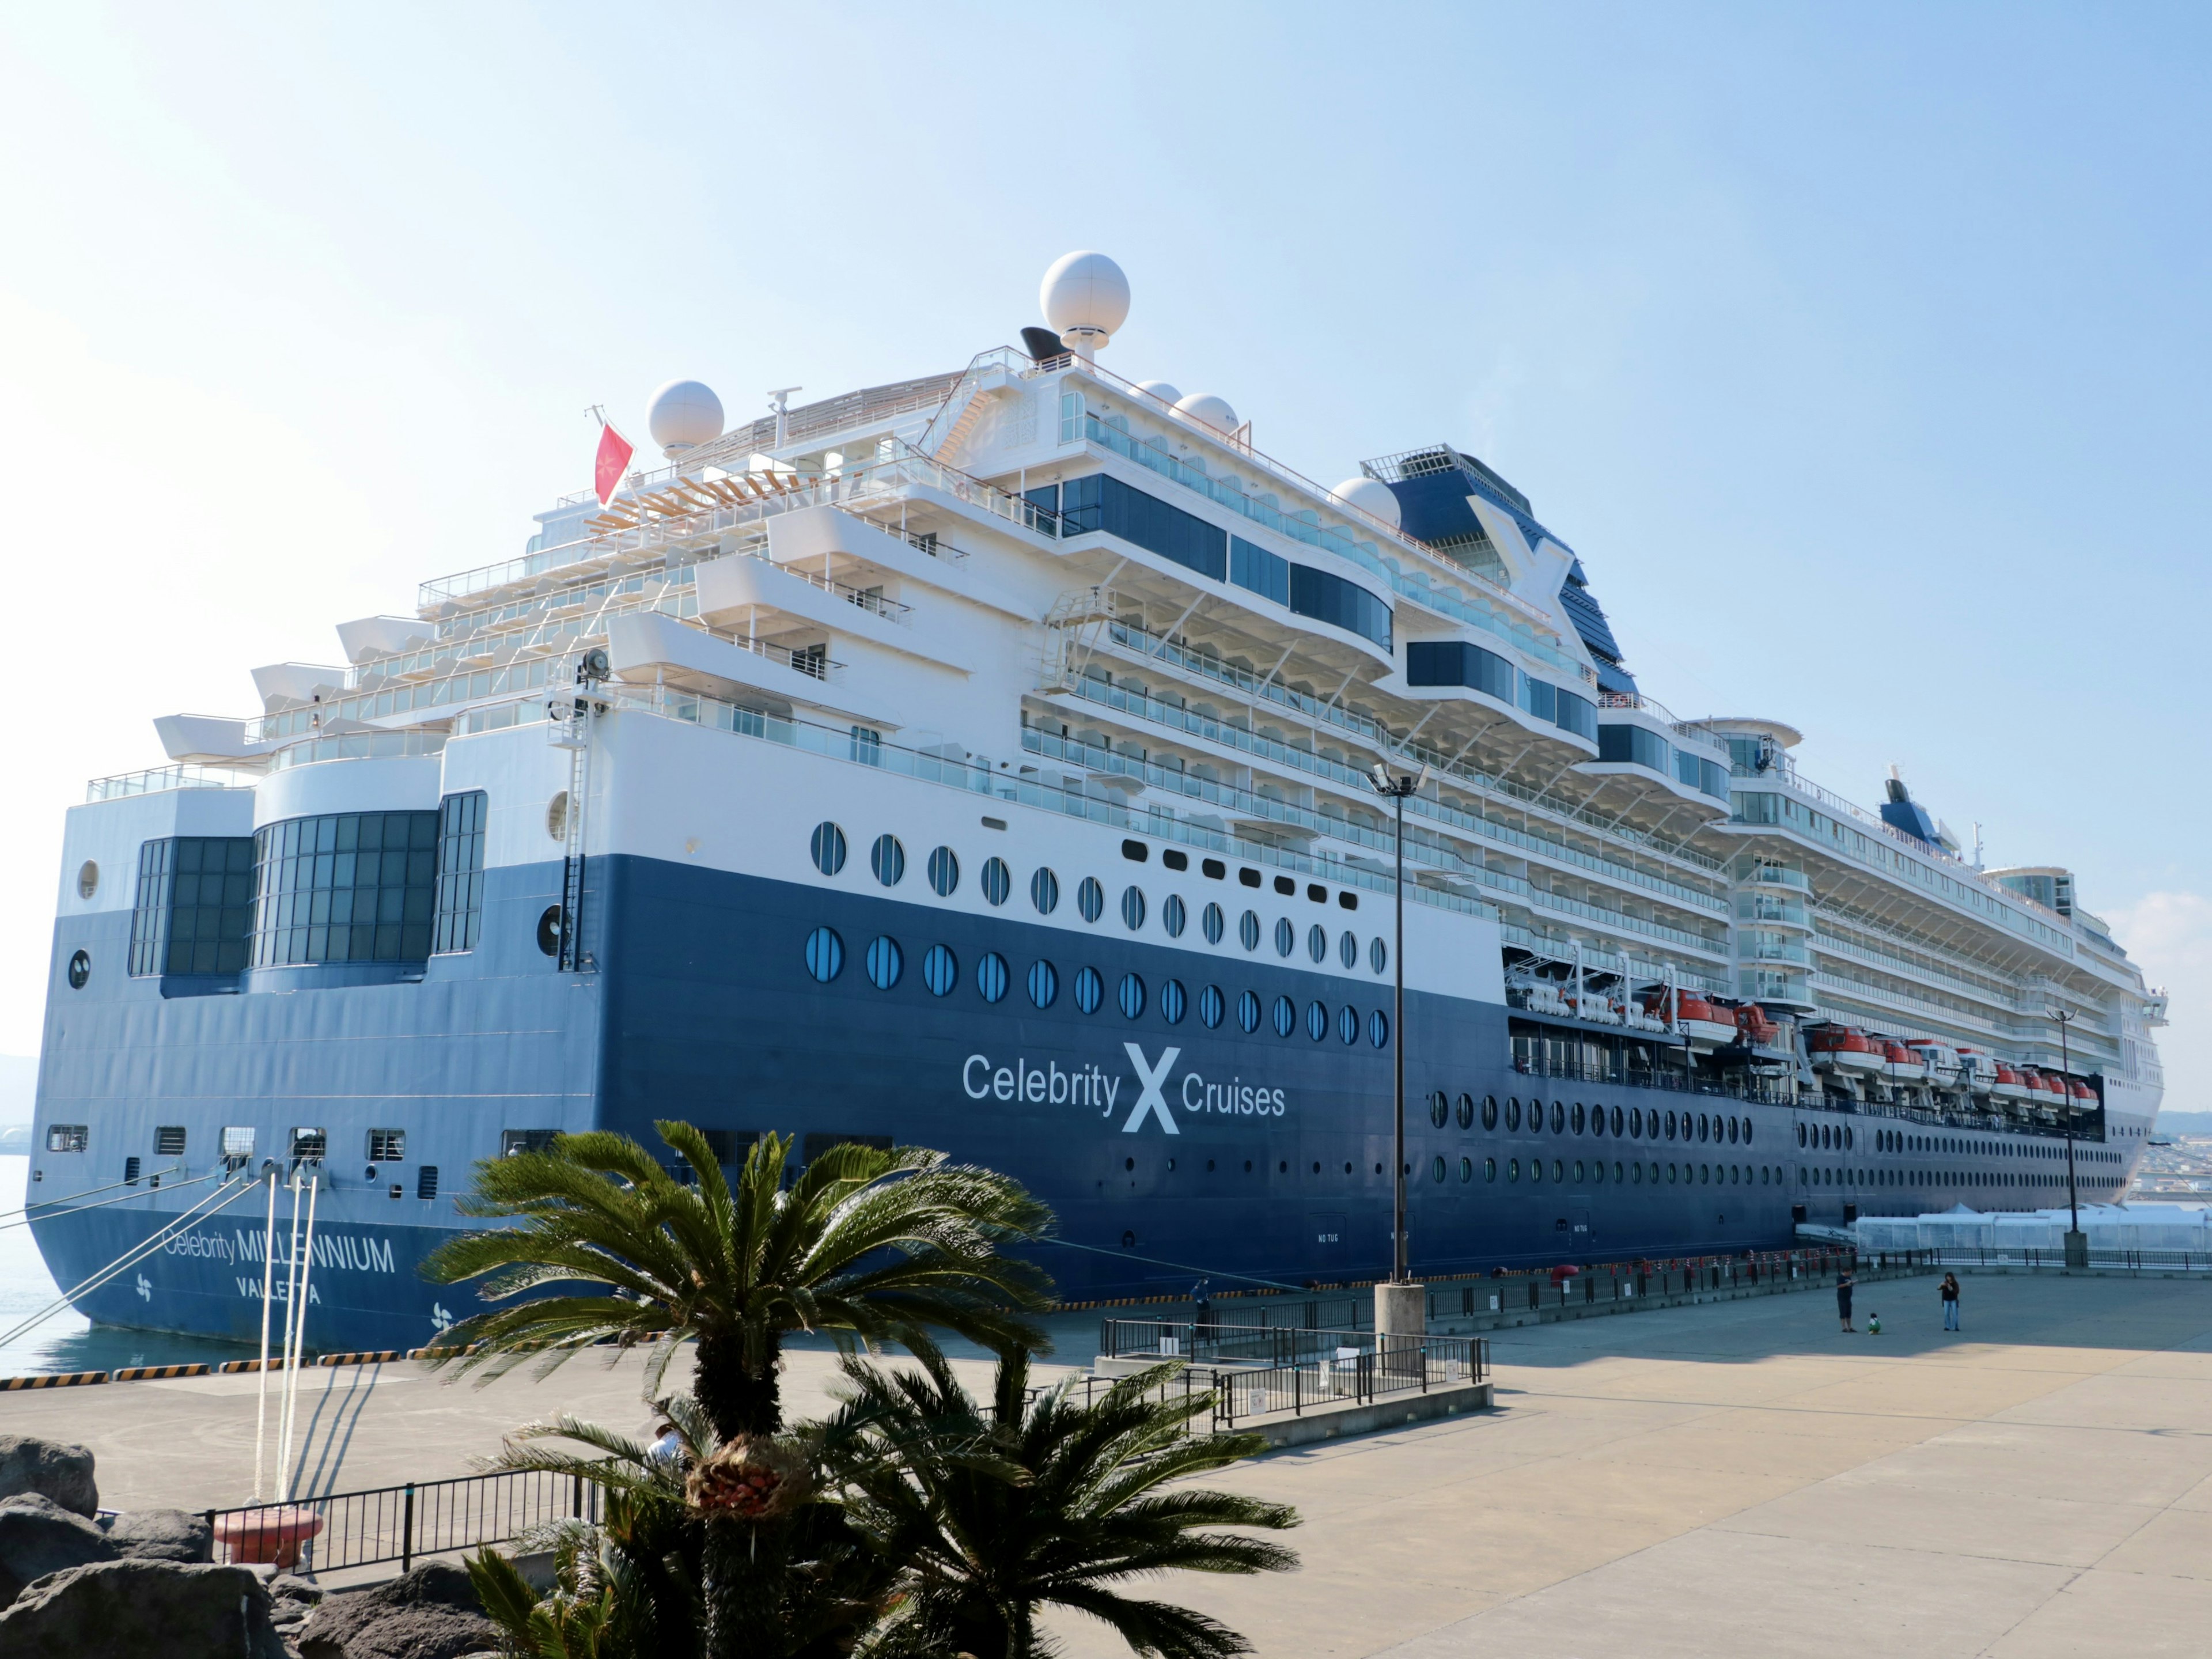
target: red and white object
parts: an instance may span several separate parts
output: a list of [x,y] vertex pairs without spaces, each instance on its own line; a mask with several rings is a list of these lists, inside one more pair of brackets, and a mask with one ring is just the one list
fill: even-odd
[[595,460],[594,477],[595,493],[603,508],[610,504],[622,483],[635,448],[610,422],[603,426]]

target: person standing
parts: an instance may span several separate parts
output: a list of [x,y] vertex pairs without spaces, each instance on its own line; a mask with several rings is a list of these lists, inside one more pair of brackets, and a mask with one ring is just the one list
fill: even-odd
[[1960,1320],[1960,1284],[1954,1273],[1947,1273],[1942,1283],[1939,1292],[1943,1310],[1944,1328],[1946,1331],[1956,1332],[1961,1329]]
[[1852,1320],[1852,1303],[1854,1279],[1850,1271],[1844,1271],[1838,1279],[1836,1289],[1837,1301],[1842,1333],[1855,1333]]

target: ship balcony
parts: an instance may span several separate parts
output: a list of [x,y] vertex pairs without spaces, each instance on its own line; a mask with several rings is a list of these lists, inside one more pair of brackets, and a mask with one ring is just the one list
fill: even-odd
[[975,660],[957,649],[950,630],[921,630],[911,626],[911,607],[883,594],[880,585],[864,588],[831,576],[737,555],[708,561],[696,568],[699,619],[712,626],[756,638],[796,629],[816,636],[825,633],[836,641],[857,641],[964,674],[974,672]]
[[817,708],[882,729],[896,729],[906,723],[894,715],[892,702],[846,686],[843,664],[818,651],[790,648],[763,641],[727,640],[657,612],[631,612],[610,620],[607,649],[615,678],[630,684],[672,684],[717,697]]
[[1740,883],[1764,889],[1788,889],[1809,895],[1811,889],[1810,877],[1802,870],[1754,861],[1745,861],[1740,865],[1736,878]]
[[1759,929],[1738,929],[1734,942],[1734,955],[1740,963],[1784,963],[1809,968],[1813,958],[1804,939]]
[[1817,1006],[1806,975],[1778,969],[1758,967],[1740,967],[1736,977],[1736,995],[1770,1007],[1778,1006],[1798,1011],[1810,1011]]
[[1809,911],[1802,904],[1762,894],[1739,894],[1735,906],[1737,921],[1783,927],[1809,933],[1812,930]]

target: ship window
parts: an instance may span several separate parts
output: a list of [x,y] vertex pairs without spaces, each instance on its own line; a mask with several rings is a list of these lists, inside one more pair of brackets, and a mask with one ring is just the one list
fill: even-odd
[[1240,916],[1239,938],[1243,948],[1249,951],[1256,950],[1260,942],[1261,926],[1256,913],[1248,909]]
[[1341,935],[1339,944],[1339,955],[1341,964],[1347,970],[1356,969],[1358,960],[1358,949],[1356,937],[1347,930]]
[[1228,536],[1224,530],[1102,473],[1066,481],[1062,486],[1062,534],[1069,537],[1101,530],[1218,581],[1228,579]]
[[502,1131],[501,1157],[509,1157],[526,1152],[542,1152],[549,1151],[556,1131],[548,1128],[534,1129],[506,1129]]
[[478,941],[483,902],[487,793],[474,791],[444,797],[440,805],[436,905],[432,951],[441,953],[471,951]]
[[394,1128],[381,1128],[367,1131],[367,1158],[369,1162],[378,1164],[404,1161],[405,1137],[404,1130]]
[[1317,964],[1324,962],[1328,957],[1328,935],[1324,928],[1316,924],[1310,928],[1308,940],[1308,952],[1312,960]]
[[1133,884],[1126,888],[1121,896],[1120,906],[1121,916],[1126,927],[1133,932],[1141,929],[1146,920],[1147,909],[1147,900],[1142,890]]
[[1747,1117],[1741,1121],[1741,1137],[1743,1144],[1749,1146],[1753,1140],[1753,1121]]
[[895,836],[886,833],[878,836],[872,846],[871,857],[872,871],[880,884],[887,887],[896,886],[903,878],[906,861],[902,846]]
[[1170,938],[1179,938],[1187,926],[1187,911],[1183,902],[1179,896],[1171,894],[1163,902],[1162,913],[1163,927]]
[[99,866],[95,861],[87,860],[81,866],[77,876],[76,885],[81,899],[89,900],[96,894],[100,876]]
[[810,933],[805,944],[805,965],[810,975],[817,981],[826,983],[835,980],[842,970],[843,957],[842,941],[836,931],[825,926],[817,927]]
[[886,935],[878,937],[871,942],[866,953],[866,965],[868,978],[878,989],[888,990],[896,987],[902,975],[903,961],[902,950],[894,939]]
[[833,822],[824,821],[816,826],[811,836],[810,848],[811,860],[821,874],[834,877],[841,872],[847,857],[847,839],[842,829]]
[[49,1152],[72,1153],[86,1152],[88,1145],[88,1125],[53,1124],[48,1127],[45,1147]]
[[1555,1100],[1552,1104],[1551,1114],[1551,1132],[1556,1134],[1565,1133],[1565,1112],[1563,1103]]
[[1199,1000],[1200,1012],[1202,1022],[1208,1029],[1218,1029],[1225,1013],[1225,1000],[1218,987],[1210,984],[1201,989]]
[[82,948],[72,953],[65,970],[68,985],[73,989],[82,989],[89,981],[91,968],[91,960],[88,953]]
[[1615,1106],[1610,1109],[1610,1122],[1612,1133],[1618,1138],[1623,1132],[1623,1109]]
[[290,1146],[290,1157],[295,1159],[307,1161],[319,1161],[326,1156],[327,1139],[325,1128],[318,1127],[296,1127],[291,1131]]
[[1634,1139],[1640,1139],[1644,1133],[1643,1115],[1640,1108],[1631,1108],[1627,1115],[1629,1137]]
[[536,941],[542,953],[548,957],[555,957],[559,951],[564,923],[563,908],[560,904],[548,906],[540,915],[536,931]]
[[1440,1183],[1445,1180],[1447,1172],[1445,1159],[1439,1154],[1432,1158],[1432,1181]]
[[1058,987],[1057,969],[1048,961],[1040,959],[1033,963],[1027,975],[1027,993],[1034,1006],[1041,1010],[1051,1007],[1056,1000]]
[[1057,907],[1060,890],[1056,874],[1048,867],[1041,867],[1033,874],[1030,889],[1034,907],[1041,915],[1050,915]]
[[987,860],[981,873],[981,884],[987,901],[994,907],[1003,905],[1009,896],[1011,889],[1011,874],[1008,867],[1003,860],[994,856]]
[[948,947],[941,944],[935,944],[926,952],[922,967],[924,982],[932,994],[940,997],[949,994],[957,985],[958,969],[957,957]]
[[1273,1025],[1277,1036],[1288,1038],[1296,1028],[1297,1014],[1294,1004],[1287,995],[1278,995],[1273,1007]]
[[252,1127],[228,1126],[222,1129],[220,1139],[221,1155],[227,1161],[240,1161],[251,1159],[256,1143],[256,1130]]
[[1147,990],[1143,978],[1133,973],[1124,973],[1117,988],[1117,1003],[1125,1018],[1133,1020],[1140,1017],[1146,1009],[1147,999]]
[[1573,1133],[1578,1134],[1583,1133],[1585,1120],[1585,1113],[1583,1104],[1578,1102],[1573,1105],[1571,1111],[1571,1126]]
[[1388,949],[1379,935],[1370,943],[1370,961],[1371,970],[1377,975],[1383,974],[1388,964]]
[[1159,989],[1158,1003],[1162,1018],[1170,1024],[1179,1024],[1187,1012],[1187,993],[1180,981],[1170,979],[1163,982]]
[[1201,860],[1201,873],[1207,878],[1218,880],[1225,878],[1226,870],[1225,864],[1220,860],[1207,858]]
[[1249,888],[1257,889],[1262,885],[1262,878],[1259,870],[1248,866],[1242,866],[1239,871],[1239,880],[1242,884]]
[[1164,867],[1176,872],[1186,872],[1189,866],[1188,854],[1177,849],[1163,849],[1162,860]]
[[1505,1127],[1509,1133],[1517,1133],[1521,1126],[1521,1103],[1516,1097],[1509,1097],[1505,1110]]
[[1202,930],[1208,943],[1213,945],[1220,944],[1224,932],[1224,917],[1221,908],[1216,903],[1209,902],[1204,908],[1201,917]]
[[[1486,1132],[1496,1131],[1498,1120],[1498,1105],[1494,1096],[1486,1095],[1482,1103],[1480,1112],[1482,1126]],[[1463,1122],[1462,1127],[1468,1127]]]
[[1507,1177],[1509,1183],[1517,1182],[1520,1177],[1521,1165],[1518,1158],[1509,1160],[1507,1168],[1508,1171]]
[[1484,1159],[1484,1170],[1486,1182],[1494,1182],[1497,1177],[1498,1164],[1497,1159],[1493,1157]]
[[440,811],[332,814],[264,825],[254,836],[257,882],[252,965],[260,968],[345,962],[425,961],[430,952],[436,907]]
[[438,1166],[431,1164],[419,1166],[416,1187],[417,1200],[433,1200],[437,1196],[439,1180]]
[[1442,1091],[1435,1091],[1430,1096],[1428,1103],[1429,1115],[1433,1127],[1440,1129],[1445,1127],[1449,1116],[1449,1103],[1448,1096]]
[[1261,1020],[1261,1010],[1260,1000],[1256,994],[1248,989],[1240,994],[1237,1003],[1237,1018],[1240,1028],[1248,1034],[1256,1031]]
[[1671,1110],[1665,1114],[1663,1130],[1665,1139],[1671,1141],[1676,1139],[1677,1127],[1676,1115]]
[[176,1157],[183,1155],[186,1149],[187,1132],[184,1126],[162,1126],[156,1128],[155,1138],[155,1152],[157,1156]]
[[1360,1023],[1356,1009],[1347,1004],[1340,1012],[1339,1017],[1339,1033],[1341,1042],[1347,1046],[1355,1045],[1359,1036]]
[[1094,968],[1085,966],[1079,969],[1074,981],[1074,995],[1078,1007],[1085,1015],[1095,1013],[1103,1002],[1103,978]]
[[1094,878],[1085,877],[1079,885],[1078,896],[1079,910],[1085,922],[1096,923],[1103,913],[1103,892],[1102,884]]
[[[253,932],[255,839],[249,836],[230,837],[167,837],[141,845],[128,970],[133,975],[237,974],[247,966]],[[71,987],[82,989],[82,981],[72,973]]]
[[1371,1045],[1377,1049],[1384,1048],[1389,1040],[1389,1018],[1379,1009],[1370,1014],[1369,1020],[1369,1034]]
[[1273,889],[1278,895],[1285,896],[1294,896],[1297,891],[1297,883],[1289,877],[1279,876],[1273,879]]
[[927,865],[927,876],[932,889],[940,896],[949,896],[957,889],[960,873],[957,857],[949,847],[940,845],[931,853]]
[[1296,940],[1295,929],[1287,918],[1279,918],[1274,929],[1274,945],[1279,957],[1288,957],[1295,948]]

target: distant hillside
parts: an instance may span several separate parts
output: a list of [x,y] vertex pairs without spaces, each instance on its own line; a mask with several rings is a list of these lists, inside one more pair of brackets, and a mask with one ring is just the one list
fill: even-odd
[[2155,1121],[2154,1133],[2159,1139],[2187,1135],[2212,1136],[2212,1111],[2161,1111]]
[[33,1120],[38,1060],[35,1056],[0,1056],[0,1126],[19,1123],[27,1124]]

